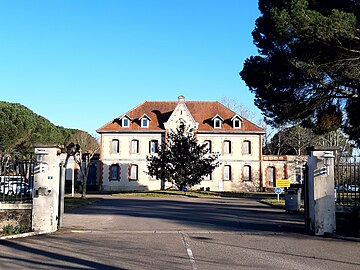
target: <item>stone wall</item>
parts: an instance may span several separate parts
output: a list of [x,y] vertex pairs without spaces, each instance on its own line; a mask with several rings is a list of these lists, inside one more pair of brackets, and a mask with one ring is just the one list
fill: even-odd
[[14,227],[19,226],[25,227],[31,229],[32,223],[31,225],[32,219],[32,204],[8,204],[0,203],[0,232],[2,231],[4,226],[11,225]]

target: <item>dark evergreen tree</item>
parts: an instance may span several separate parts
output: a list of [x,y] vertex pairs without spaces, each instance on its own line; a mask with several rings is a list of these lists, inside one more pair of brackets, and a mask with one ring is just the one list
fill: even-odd
[[259,0],[259,8],[262,15],[256,20],[256,24],[253,34],[254,42],[258,49],[260,55],[252,56],[245,61],[243,70],[239,73],[249,88],[255,95],[255,103],[273,126],[288,124],[301,123],[313,129],[315,133],[322,134],[337,130],[340,126],[355,141],[360,145],[360,101],[359,97],[360,75],[360,0]]
[[209,150],[206,144],[201,145],[197,143],[196,138],[191,130],[186,131],[184,127],[180,127],[176,132],[169,132],[167,143],[163,142],[157,154],[147,156],[147,162],[148,174],[164,181],[172,181],[180,191],[185,187],[191,187],[201,182],[203,177],[208,175],[219,165],[218,158],[219,154],[215,153],[209,153]]
[[68,137],[79,131],[74,129],[67,129],[53,124],[43,117],[36,114],[24,106],[19,104],[0,101],[0,154],[4,152],[14,152],[22,155],[29,151],[33,151],[32,146],[34,144],[47,144],[51,143],[64,144]]

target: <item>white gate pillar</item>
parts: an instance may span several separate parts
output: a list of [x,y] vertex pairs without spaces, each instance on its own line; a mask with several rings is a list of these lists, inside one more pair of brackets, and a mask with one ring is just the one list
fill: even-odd
[[334,189],[334,155],[337,148],[331,147],[311,147],[307,149],[309,154],[308,161],[308,176],[306,186],[306,195],[305,203],[309,204],[305,206],[307,222],[307,229],[310,234],[319,235],[330,234],[334,234],[336,230],[335,204]]
[[44,146],[42,147],[35,147],[35,151],[36,165],[34,169],[34,185],[33,190],[34,194],[33,201],[32,227],[34,231],[47,232],[53,232],[57,230],[59,214],[59,194],[60,172],[60,148],[55,146]]

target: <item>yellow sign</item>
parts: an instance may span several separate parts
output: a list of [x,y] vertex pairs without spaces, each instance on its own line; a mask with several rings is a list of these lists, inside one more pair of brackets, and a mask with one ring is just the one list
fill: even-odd
[[290,180],[284,179],[282,180],[276,180],[276,187],[290,187]]

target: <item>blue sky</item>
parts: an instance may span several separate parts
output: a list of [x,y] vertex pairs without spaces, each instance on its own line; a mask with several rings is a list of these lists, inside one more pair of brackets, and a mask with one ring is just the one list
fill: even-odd
[[56,124],[66,127],[83,129],[94,135],[96,129],[146,100],[177,100],[178,95],[184,95],[187,100],[201,100],[220,101],[222,97],[234,98],[240,103],[257,112],[260,118],[260,112],[253,104],[253,97],[239,76],[244,60],[257,52],[252,40],[251,32],[254,28],[254,23],[259,14],[256,0],[97,0],[69,0],[57,1],[25,0],[0,0],[0,100],[22,104]]

